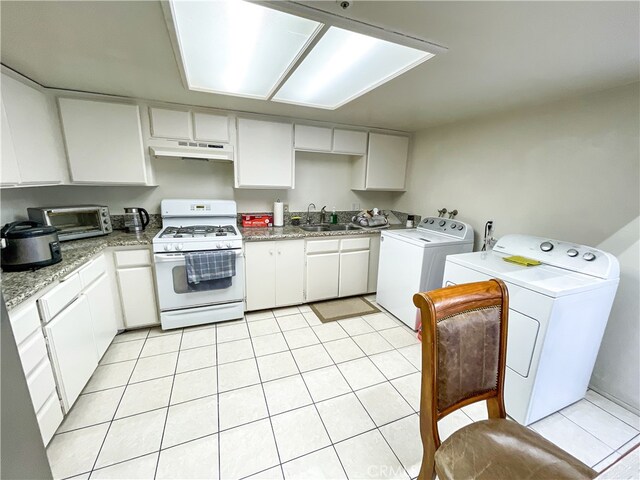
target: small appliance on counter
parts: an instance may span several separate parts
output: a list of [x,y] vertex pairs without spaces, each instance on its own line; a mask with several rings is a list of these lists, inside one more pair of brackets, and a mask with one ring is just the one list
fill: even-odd
[[78,205],[80,206],[46,207],[28,208],[27,211],[30,220],[45,225],[56,227],[59,241],[65,241],[97,236],[106,235],[113,231],[110,217],[108,207],[104,206],[90,205]]
[[34,221],[19,221],[6,224],[2,229],[0,234],[5,245],[1,251],[1,259],[2,269],[7,272],[16,271],[34,270],[58,263],[62,260],[62,255],[57,231],[55,227],[41,224]]
[[125,213],[124,224],[126,230],[131,233],[136,233],[144,231],[146,227],[150,222],[150,218],[148,212],[144,208],[138,207],[127,207],[123,209]]

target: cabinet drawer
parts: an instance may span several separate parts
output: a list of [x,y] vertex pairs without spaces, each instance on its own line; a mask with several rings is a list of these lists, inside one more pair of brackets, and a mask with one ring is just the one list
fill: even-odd
[[106,261],[104,255],[100,255],[100,256],[92,261],[87,265],[79,271],[79,275],[81,283],[82,288],[84,289],[90,285],[104,273],[106,272],[107,268]]
[[47,350],[44,336],[41,330],[37,330],[27,341],[20,345],[18,349],[25,375],[27,375],[45,358],[47,358]]
[[357,238],[345,239],[341,240],[340,249],[342,251],[364,250],[368,250],[370,246],[370,237],[364,237],[362,238]]
[[11,311],[9,315],[10,321],[16,345],[19,345],[33,333],[40,328],[40,319],[36,304],[35,302],[23,308],[15,309],[18,311]]
[[54,392],[47,400],[41,409],[37,413],[37,418],[42,438],[45,446],[49,443],[55,432],[62,421],[63,415],[60,403],[57,394]]
[[61,283],[38,300],[38,304],[42,320],[46,322],[50,320],[75,299],[82,289],[81,281],[78,274],[76,273],[68,277]]
[[339,251],[339,239],[332,239],[330,240],[316,240],[307,242],[306,250],[307,254],[326,253]]
[[52,369],[48,358],[45,358],[27,378],[28,387],[36,413],[40,409],[52,393],[57,396]]
[[116,266],[121,268],[122,267],[129,267],[147,265],[151,265],[151,257],[150,250],[147,249],[143,250],[130,250],[116,251],[115,256]]

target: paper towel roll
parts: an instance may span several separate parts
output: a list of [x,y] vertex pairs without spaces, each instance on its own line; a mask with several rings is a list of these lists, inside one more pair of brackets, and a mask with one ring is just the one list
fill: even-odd
[[274,226],[277,227],[282,227],[284,222],[284,204],[279,200],[275,202],[274,203],[273,213],[274,219]]

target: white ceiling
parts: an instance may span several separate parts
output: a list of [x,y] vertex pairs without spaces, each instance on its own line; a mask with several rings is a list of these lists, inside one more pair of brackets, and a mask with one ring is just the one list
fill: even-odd
[[502,2],[356,1],[346,13],[330,0],[303,3],[407,34],[424,38],[447,47],[448,51],[335,111],[327,111],[228,96],[186,91],[182,83],[159,1],[1,1],[1,62],[46,86],[136,97],[147,99],[413,131],[437,124],[604,89],[639,81],[640,2]]

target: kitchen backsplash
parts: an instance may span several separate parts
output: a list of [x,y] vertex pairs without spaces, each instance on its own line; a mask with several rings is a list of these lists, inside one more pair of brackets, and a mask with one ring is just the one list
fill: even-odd
[[[124,230],[124,223],[125,215],[114,215],[110,215],[112,226],[114,230]],[[162,228],[162,219],[160,214],[149,214],[149,223],[148,228]]]

